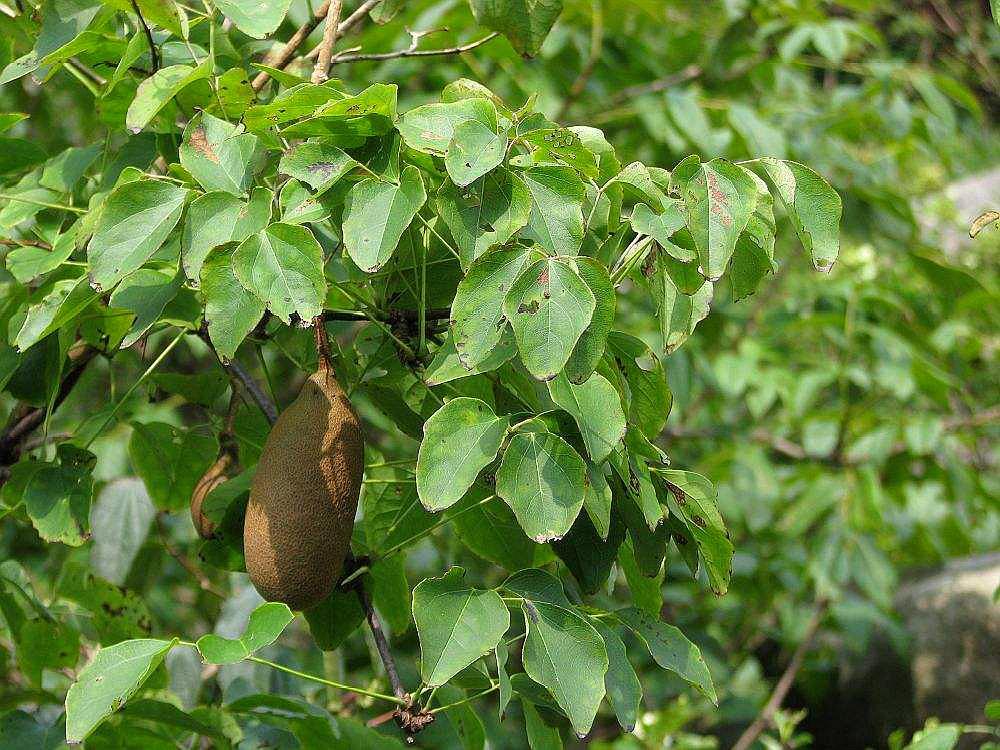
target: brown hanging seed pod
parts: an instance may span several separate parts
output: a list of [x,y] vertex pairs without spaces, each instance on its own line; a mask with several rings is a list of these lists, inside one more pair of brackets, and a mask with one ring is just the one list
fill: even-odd
[[317,331],[321,354],[319,370],[307,379],[296,399],[279,416],[267,438],[252,483],[244,524],[244,548],[247,570],[256,589],[266,600],[283,602],[295,609],[309,608],[330,594],[339,579],[350,544],[364,470],[363,436],[360,421],[330,367],[324,332]]

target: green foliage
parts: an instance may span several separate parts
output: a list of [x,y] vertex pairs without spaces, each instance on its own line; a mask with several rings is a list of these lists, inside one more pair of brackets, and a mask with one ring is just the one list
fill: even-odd
[[[0,499],[0,670],[5,680],[0,746],[172,747],[186,745],[352,748],[462,747],[558,748],[595,730],[595,748],[709,747],[716,727],[748,723],[770,690],[753,642],[794,649],[817,602],[838,639],[862,650],[871,628],[885,624],[897,580],[906,569],[989,548],[996,538],[995,411],[996,235],[975,222],[976,250],[949,249],[946,218],[930,227],[930,195],[998,145],[989,121],[996,82],[981,62],[1000,47],[1000,32],[989,22],[925,61],[926,44],[944,44],[910,12],[817,3],[494,0],[345,3],[329,81],[310,77],[325,24],[300,2],[31,2],[0,16],[0,220],[5,271],[0,272],[0,400],[5,412]],[[368,433],[365,480],[346,584],[300,617],[282,604],[262,603],[245,580],[241,533],[249,485],[275,405],[287,405],[317,362],[312,326],[332,333],[334,368]],[[216,534],[197,539],[185,508],[198,481],[221,454],[233,462],[201,506]],[[803,746],[810,715],[780,710],[764,746]],[[910,747],[953,747],[963,727],[929,724]],[[369,618],[395,655],[401,688],[366,642]],[[282,59],[282,47],[304,23],[307,40]],[[804,668],[813,677],[836,661],[827,652]],[[805,692],[819,701],[827,680],[815,678]],[[401,727],[372,721],[396,707]]]

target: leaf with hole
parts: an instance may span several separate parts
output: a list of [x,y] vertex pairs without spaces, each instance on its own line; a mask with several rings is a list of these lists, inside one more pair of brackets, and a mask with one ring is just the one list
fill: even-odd
[[449,401],[430,417],[424,425],[424,436],[420,445],[416,468],[416,485],[422,503],[429,511],[439,511],[456,503],[474,483],[480,471],[496,458],[509,424],[508,418],[497,416],[486,402],[473,398],[461,397]]
[[504,314],[511,323],[522,361],[533,376],[540,380],[550,380],[562,371],[579,339],[591,321],[596,304],[594,294],[567,260],[547,258],[538,261],[524,269],[514,282],[504,301]]
[[288,606],[279,602],[267,602],[256,608],[250,615],[244,632],[240,637],[233,639],[227,638],[211,633],[200,637],[196,644],[202,659],[208,664],[233,664],[241,661],[263,648],[275,642],[294,617]]

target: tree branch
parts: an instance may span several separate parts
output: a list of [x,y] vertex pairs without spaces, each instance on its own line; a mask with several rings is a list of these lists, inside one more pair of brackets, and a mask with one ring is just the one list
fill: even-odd
[[621,90],[609,101],[608,106],[612,106],[624,103],[641,96],[667,90],[675,86],[700,77],[704,71],[700,66],[692,64],[677,72],[644,84],[627,87]]
[[994,422],[1000,421],[1000,406],[996,406],[989,409],[979,412],[967,415],[956,416],[948,418],[943,421],[943,426],[945,430],[950,431],[970,427],[978,427],[990,424]]
[[349,63],[363,61],[380,61],[410,57],[425,57],[440,56],[465,53],[485,44],[498,36],[498,32],[493,32],[475,41],[462,45],[445,48],[422,50],[416,49],[420,38],[430,32],[411,32],[412,44],[406,49],[383,53],[345,53],[337,56],[333,59],[333,63]]
[[262,411],[269,423],[273,425],[277,418],[278,412],[274,403],[250,374],[240,363],[234,360],[227,363],[219,355],[205,329],[203,328],[197,334],[213,352],[226,372],[239,381],[247,391],[252,399]]
[[154,74],[160,69],[160,63],[159,54],[150,29],[143,16],[138,5],[137,0],[131,0],[131,4],[134,11],[138,18],[138,22],[142,27],[144,31],[150,51],[152,72]]
[[227,598],[226,593],[215,587],[209,579],[182,553],[173,546],[169,540],[163,520],[166,511],[158,511],[155,518],[158,533],[165,551],[187,572],[198,582],[201,589],[223,600]]
[[[326,0],[317,9],[312,17],[299,28],[288,42],[276,53],[265,58],[264,65],[283,70],[290,63],[298,49],[308,37],[325,18],[330,9],[331,0]],[[337,37],[341,38],[364,18],[371,9],[382,2],[382,0],[366,0],[354,12],[338,25]],[[268,81],[270,76],[267,72],[262,71],[253,79],[252,88],[256,91],[260,91]]]
[[757,717],[739,738],[733,747],[733,750],[748,750],[760,735],[772,721],[773,716],[782,704],[792,686],[816,635],[829,606],[828,599],[819,599],[814,606],[813,612],[802,639],[795,651],[785,671],[780,678],[770,698]]
[[332,0],[326,16],[323,39],[319,47],[318,56],[311,79],[312,84],[321,84],[328,80],[333,50],[337,40],[340,20],[344,0]]
[[592,0],[592,23],[589,55],[580,73],[574,81],[555,118],[557,122],[561,122],[566,116],[572,106],[582,94],[596,67],[602,52],[604,35],[603,12],[601,0]]
[[[9,466],[16,462],[20,456],[22,443],[32,432],[44,422],[47,411],[45,407],[36,407],[21,411],[0,437],[0,465]],[[58,408],[76,385],[90,361],[98,354],[98,350],[89,346],[84,346],[69,355],[74,365],[62,382],[52,406],[53,411]]]

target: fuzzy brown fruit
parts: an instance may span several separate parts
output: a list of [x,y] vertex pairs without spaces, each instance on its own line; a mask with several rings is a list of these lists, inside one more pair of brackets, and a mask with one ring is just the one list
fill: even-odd
[[197,532],[202,539],[209,540],[215,538],[216,530],[215,523],[206,516],[202,510],[204,500],[218,486],[227,481],[230,468],[235,462],[235,454],[224,447],[216,460],[199,480],[192,493],[190,503],[190,509],[192,521]]
[[363,437],[360,422],[331,370],[323,366],[305,382],[296,400],[280,414],[265,443],[251,487],[244,525],[244,548],[247,570],[256,589],[266,600],[283,602],[295,609],[309,608],[327,596],[339,580],[350,543],[364,469]]

